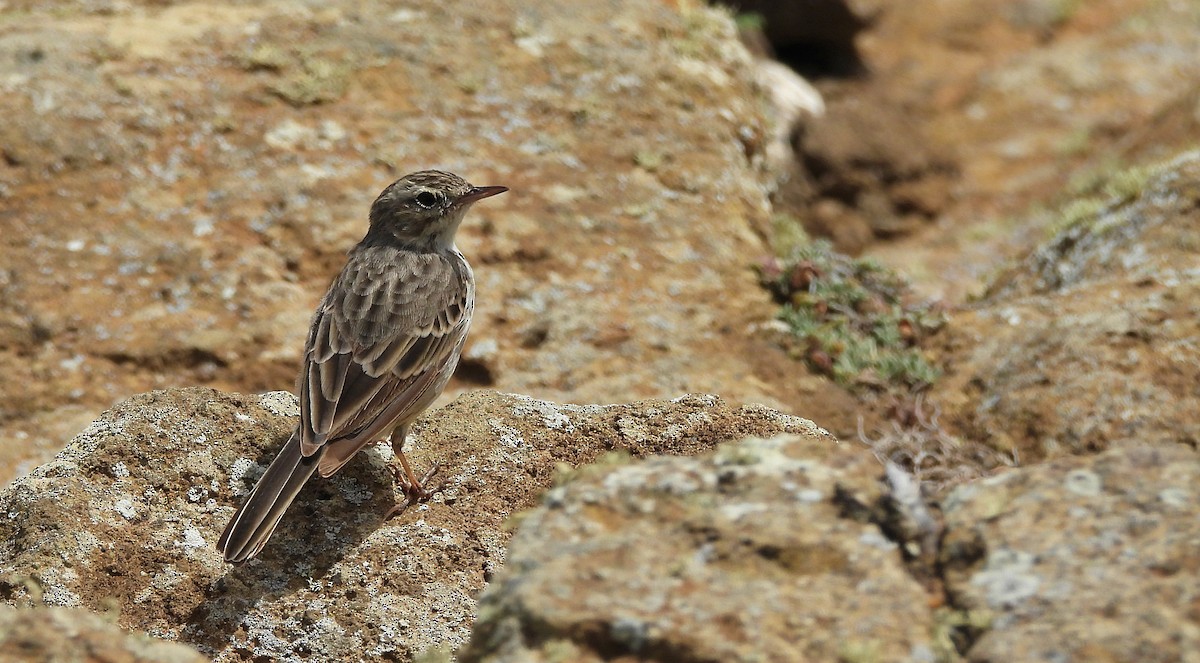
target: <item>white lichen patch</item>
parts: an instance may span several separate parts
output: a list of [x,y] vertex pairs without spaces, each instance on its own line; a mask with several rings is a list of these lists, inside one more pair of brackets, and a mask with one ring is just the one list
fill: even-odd
[[555,404],[526,397],[522,397],[516,406],[512,408],[513,415],[519,418],[525,418],[537,415],[548,429],[569,432],[574,431],[574,427],[569,416],[565,414],[559,406]]
[[263,137],[263,141],[268,145],[276,149],[287,150],[294,149],[301,145],[313,143],[317,140],[317,132],[314,128],[306,126],[294,120],[289,118],[268,130]]
[[282,391],[264,393],[260,398],[260,405],[265,409],[279,416],[294,417],[299,416],[299,405],[297,397],[290,392]]
[[1064,484],[1067,490],[1078,495],[1085,497],[1097,497],[1102,491],[1102,481],[1099,475],[1087,469],[1077,469],[1068,473]]
[[[52,575],[49,577],[43,574],[42,581],[42,601],[48,605],[74,607],[82,605],[81,597],[76,593],[68,589],[64,583],[56,582]],[[69,574],[64,571],[63,576],[69,575],[76,576],[73,572]],[[69,581],[74,578],[68,578]]]
[[713,407],[719,404],[720,400],[718,396],[711,394],[684,394],[684,395],[671,399],[671,403],[686,403],[709,407]]
[[736,522],[747,516],[765,512],[772,508],[765,503],[745,502],[720,505],[718,509],[718,514],[723,518],[732,522]]
[[822,483],[833,480],[833,471],[825,465],[814,460],[790,457],[786,452],[786,448],[797,440],[795,436],[786,434],[767,438],[750,438],[740,441],[721,445],[713,456],[713,463],[726,472],[733,472],[735,476],[750,475],[776,477],[792,475],[804,475],[810,483]]
[[620,434],[626,439],[632,442],[640,442],[649,438],[650,434],[645,422],[637,418],[629,416],[622,416],[617,421],[617,428]]
[[1171,487],[1163,490],[1158,494],[1159,500],[1163,503],[1171,507],[1181,509],[1187,508],[1194,500],[1193,496],[1188,491],[1181,487]]
[[100,548],[102,544],[97,536],[89,531],[82,531],[74,533],[75,544],[73,553],[75,557],[82,560],[86,560],[90,558],[96,550]]
[[229,471],[229,488],[232,494],[236,496],[246,495],[248,492],[246,477],[252,468],[258,467],[257,464],[249,459],[243,457],[235,460]]
[[427,521],[422,518],[415,521],[402,525],[397,528],[383,528],[372,533],[369,539],[394,537],[408,541],[419,541],[422,546],[430,546],[437,545],[448,547],[459,542],[451,531],[445,528],[431,526]]
[[124,462],[118,462],[110,468],[112,475],[116,478],[128,478],[130,474],[128,469]]
[[[715,474],[710,471],[684,471],[685,462],[675,458],[658,457],[648,459],[644,462],[620,468],[604,477],[603,490],[610,495],[626,495],[637,494],[648,489],[655,492],[676,495],[684,495],[715,488],[717,480]],[[599,501],[606,501],[608,497],[601,497]]]
[[685,417],[688,425],[693,427],[705,424],[709,424],[713,422],[713,418],[710,412],[705,411],[691,412]]
[[200,548],[205,547],[207,543],[202,534],[196,527],[189,527],[184,530],[182,540],[175,541],[176,546],[188,548]]
[[525,449],[529,447],[518,429],[505,425],[501,419],[494,418],[489,420],[489,425],[493,431],[498,435],[500,444],[513,449]]
[[114,508],[118,514],[128,521],[133,521],[139,516],[134,501],[131,497],[124,497],[116,500]]
[[171,564],[163,568],[163,570],[154,575],[151,581],[151,587],[156,590],[160,595],[180,584],[187,577],[177,569],[175,565]]
[[866,546],[886,551],[897,549],[897,545],[894,541],[887,539],[879,530],[871,528],[862,533],[859,537],[858,542]]
[[823,492],[819,490],[811,488],[801,489],[793,483],[789,482],[785,482],[780,485],[786,490],[789,490],[794,492],[798,501],[802,503],[811,504],[819,503],[825,501],[825,496]]
[[1042,578],[1033,572],[1034,556],[1030,553],[1008,549],[999,549],[989,555],[984,569],[971,577],[971,584],[983,588],[989,608],[1007,610],[1015,607],[1036,595],[1042,584]]

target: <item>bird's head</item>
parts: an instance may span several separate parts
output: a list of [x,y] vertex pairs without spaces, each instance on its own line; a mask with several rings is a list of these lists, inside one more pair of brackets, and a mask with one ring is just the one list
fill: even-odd
[[387,187],[377,198],[370,209],[370,223],[372,232],[381,231],[402,241],[442,250],[453,245],[455,233],[469,207],[478,200],[505,192],[508,188],[501,186],[475,187],[458,175],[436,170],[425,170],[406,175]]

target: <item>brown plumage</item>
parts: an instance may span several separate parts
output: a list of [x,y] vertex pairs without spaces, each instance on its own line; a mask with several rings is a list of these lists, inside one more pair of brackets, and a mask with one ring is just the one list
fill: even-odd
[[468,208],[479,199],[505,192],[506,187],[474,187],[456,175],[438,171],[419,171],[400,179],[383,191],[371,207],[369,232],[354,249],[317,309],[310,328],[299,382],[301,413],[299,425],[224,530],[217,547],[229,562],[240,563],[258,554],[288,507],[314,471],[326,478],[339,470],[363,447],[387,434],[405,473],[399,479],[408,499],[401,506],[432,495],[412,471],[401,449],[410,423],[438,397],[455,369],[469,326],[474,304],[474,281],[470,266],[454,244],[454,235]]

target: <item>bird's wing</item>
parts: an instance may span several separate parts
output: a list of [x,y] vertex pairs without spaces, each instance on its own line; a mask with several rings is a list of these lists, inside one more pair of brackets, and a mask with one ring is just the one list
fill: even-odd
[[414,415],[413,406],[425,407],[424,396],[439,372],[455,359],[467,332],[473,300],[473,285],[468,267],[458,255],[420,254],[379,247],[355,250],[318,309],[310,331],[300,387],[301,410],[300,441],[303,456],[310,456],[329,442],[362,434]]

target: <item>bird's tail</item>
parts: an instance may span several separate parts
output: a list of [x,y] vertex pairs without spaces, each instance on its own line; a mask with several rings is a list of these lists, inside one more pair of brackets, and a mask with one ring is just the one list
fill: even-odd
[[257,555],[270,537],[284,513],[299,493],[302,487],[314,472],[323,453],[319,451],[307,458],[302,454],[298,435],[294,433],[261,477],[244,503],[226,527],[217,544],[217,548],[229,563],[241,563]]

